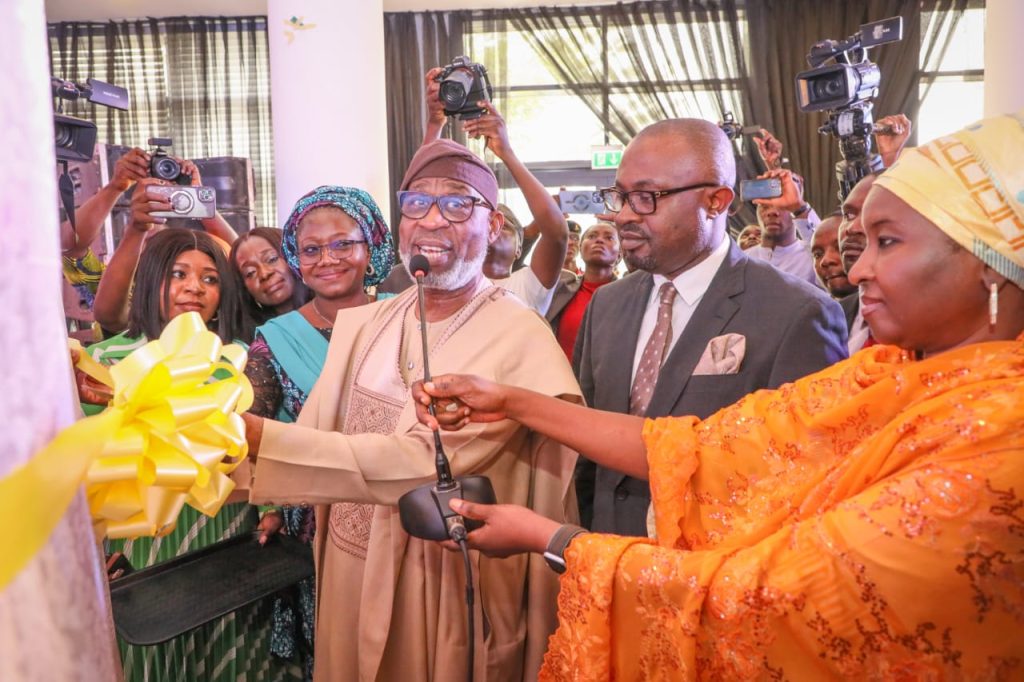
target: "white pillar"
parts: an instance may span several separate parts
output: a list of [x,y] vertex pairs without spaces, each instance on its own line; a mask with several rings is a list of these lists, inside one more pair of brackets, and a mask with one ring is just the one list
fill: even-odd
[[984,115],[990,117],[1016,111],[1024,108],[1024,77],[1020,71],[1024,61],[1024,39],[1024,3],[1019,0],[986,0],[985,36]]
[[[54,145],[44,11],[41,1],[0,2],[0,62],[11,66],[0,71],[0,91],[18,95],[0,97],[0,146],[6,159],[0,166],[0,215],[0,285],[5,307],[5,322],[0,328],[0,480],[26,462],[62,428],[74,422],[74,396],[62,317]],[[0,680],[116,680],[120,676],[106,587],[84,497],[80,491],[42,550],[0,592]],[[25,518],[0,518],[2,525],[25,524]]]
[[297,198],[323,183],[356,186],[370,192],[387,218],[389,201],[385,86],[383,0],[268,0],[268,18],[276,188],[279,226],[283,225]]

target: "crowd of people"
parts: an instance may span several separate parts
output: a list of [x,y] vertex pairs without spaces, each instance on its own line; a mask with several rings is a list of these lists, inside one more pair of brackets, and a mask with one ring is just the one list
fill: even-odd
[[[62,227],[65,275],[90,293],[103,338],[85,351],[111,365],[155,338],[176,315],[194,311],[222,340],[246,345],[254,405],[244,417],[250,458],[234,475],[241,494],[211,519],[186,507],[171,535],[106,543],[138,569],[246,532],[265,544],[282,532],[311,546],[316,578],[156,647],[121,646],[126,679],[252,679],[381,680],[679,679],[1001,679],[1019,673],[1024,595],[1024,458],[1024,208],[1018,188],[1024,187],[1024,115],[997,117],[917,148],[904,149],[912,124],[902,115],[889,117],[876,137],[887,170],[863,178],[837,207],[811,207],[803,198],[806,179],[782,165],[782,144],[766,130],[756,138],[766,178],[779,180],[782,196],[755,200],[758,223],[730,235],[736,168],[733,145],[715,124],[697,119],[662,120],[642,130],[626,147],[613,186],[600,190],[607,211],[585,226],[574,223],[515,153],[505,121],[491,102],[461,127],[506,166],[529,207],[524,221],[501,203],[494,170],[467,148],[443,137],[447,121],[430,71],[427,76],[428,125],[398,190],[399,222],[393,233],[374,198],[360,188],[320,185],[297,201],[282,229],[260,227],[238,236],[219,215],[192,227],[166,226],[145,151],[136,148],[118,161],[111,181]],[[404,493],[435,478],[434,433],[440,428],[454,475],[487,475],[500,505],[452,502],[453,510],[484,525],[469,534],[478,628],[466,628],[464,561],[445,544],[413,538],[403,530],[396,504]],[[88,248],[119,194],[133,187],[131,222],[106,265]],[[104,387],[78,374],[79,397],[87,414],[102,410],[110,398]],[[423,318],[407,262],[426,257]],[[193,163],[181,162],[195,185],[203,182]],[[434,378],[424,384],[425,347]]]

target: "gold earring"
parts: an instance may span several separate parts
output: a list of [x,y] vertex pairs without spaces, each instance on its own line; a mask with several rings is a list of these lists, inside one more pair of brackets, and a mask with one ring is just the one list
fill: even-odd
[[989,285],[990,292],[989,299],[989,323],[990,329],[994,328],[997,322],[998,310],[998,284],[994,282]]

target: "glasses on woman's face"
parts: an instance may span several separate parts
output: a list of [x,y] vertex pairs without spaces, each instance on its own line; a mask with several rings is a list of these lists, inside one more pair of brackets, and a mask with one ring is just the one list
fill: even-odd
[[301,247],[298,251],[298,259],[301,264],[306,265],[316,265],[321,261],[324,250],[326,250],[330,257],[336,260],[340,260],[349,256],[357,244],[365,244],[366,240],[355,240],[340,239],[333,240],[324,245],[310,244]]
[[678,188],[663,190],[643,190],[623,191],[613,187],[598,190],[606,207],[611,213],[619,213],[627,202],[636,215],[648,215],[654,213],[657,207],[657,198],[690,190],[709,187],[718,187],[718,184],[705,182]]
[[428,214],[432,206],[436,204],[443,218],[453,223],[460,223],[469,219],[478,204],[492,209],[487,201],[475,197],[464,195],[446,195],[438,196],[422,192],[412,191],[400,191],[398,195],[401,215],[411,219],[422,219]]

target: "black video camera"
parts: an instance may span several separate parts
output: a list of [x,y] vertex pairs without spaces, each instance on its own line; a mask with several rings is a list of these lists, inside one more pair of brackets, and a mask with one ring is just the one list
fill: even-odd
[[150,176],[185,186],[191,185],[192,179],[190,174],[182,172],[181,164],[167,153],[163,148],[172,146],[174,141],[170,138],[149,138],[148,144],[157,148],[151,153],[150,168]]
[[881,75],[879,67],[867,58],[867,49],[902,39],[902,17],[898,16],[860,26],[859,32],[844,40],[824,40],[813,45],[807,57],[811,69],[796,75],[798,106],[804,112],[828,111],[828,121],[818,129],[820,134],[832,134],[838,139],[843,160],[836,165],[836,173],[840,186],[839,197],[842,202],[859,180],[882,169],[882,158],[872,152],[871,136],[874,126],[872,116],[873,98],[877,96]]
[[123,110],[129,109],[129,99],[127,90],[92,78],[87,79],[86,84],[78,84],[55,77],[51,77],[51,93],[58,101],[57,112],[54,117],[55,143],[56,157],[58,161],[90,161],[93,156],[97,135],[97,126],[90,121],[62,114],[61,100],[74,101],[85,98],[89,102]]
[[447,66],[442,71],[435,79],[440,85],[438,96],[443,105],[446,116],[456,116],[462,120],[479,118],[484,112],[476,103],[482,100],[491,101],[493,94],[493,89],[489,81],[486,69],[481,64],[470,62],[466,56],[458,56]]

